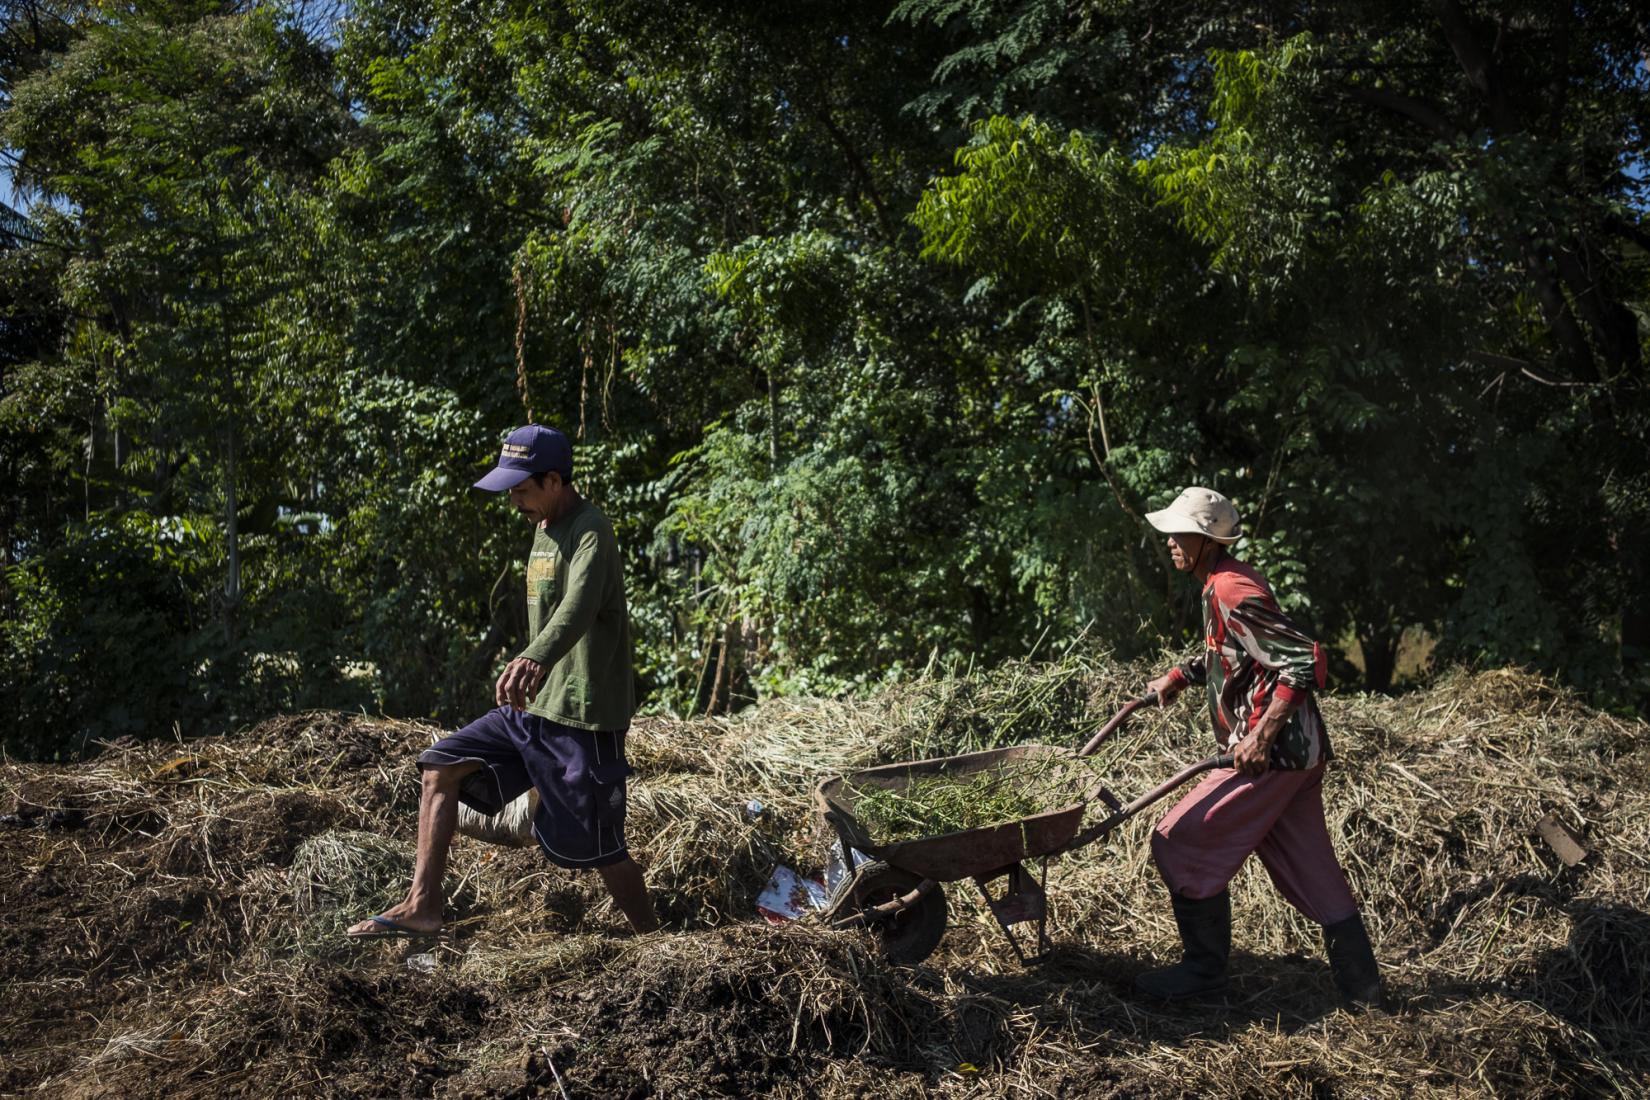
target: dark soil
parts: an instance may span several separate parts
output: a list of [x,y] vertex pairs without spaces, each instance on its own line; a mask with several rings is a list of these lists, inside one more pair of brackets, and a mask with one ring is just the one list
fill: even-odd
[[[1132,976],[1173,952],[1173,929],[1139,829],[1051,874],[1055,951],[1040,967],[1019,968],[963,883],[949,890],[951,927],[937,955],[918,968],[888,966],[866,936],[754,922],[750,903],[767,867],[807,848],[805,791],[763,787],[759,770],[724,778],[729,729],[662,723],[633,730],[634,759],[658,806],[634,831],[669,930],[640,940],[626,936],[596,877],[554,870],[534,848],[455,847],[447,941],[350,944],[336,934],[368,893],[342,888],[376,876],[399,890],[419,795],[413,759],[432,731],[420,725],[325,713],[285,716],[236,737],[180,744],[122,742],[85,766],[49,768],[0,763],[0,1043],[0,1096],[147,1097],[798,1097],[1044,1096],[1061,1098],[1634,1096],[1650,1090],[1650,915],[1642,832],[1650,775],[1644,727],[1589,713],[1561,695],[1498,672],[1460,679],[1435,698],[1372,702],[1338,712],[1337,836],[1373,914],[1392,1012],[1341,1014],[1314,936],[1285,931],[1293,915],[1251,875],[1226,999],[1202,1005],[1145,1005],[1129,991]],[[978,707],[989,691],[965,685],[946,690],[907,727],[875,725],[875,745],[899,745],[953,726],[974,738],[1003,728]],[[1015,714],[1045,696],[1032,732],[1069,722],[1111,696],[1065,673],[996,704]],[[1527,838],[1530,821],[1565,808],[1587,831],[1588,861],[1565,870]],[[1133,788],[1177,765],[1185,745],[1165,742],[1137,762]],[[1498,769],[1515,749],[1540,765],[1506,783]],[[773,825],[753,826],[739,812],[752,795],[769,805]]]

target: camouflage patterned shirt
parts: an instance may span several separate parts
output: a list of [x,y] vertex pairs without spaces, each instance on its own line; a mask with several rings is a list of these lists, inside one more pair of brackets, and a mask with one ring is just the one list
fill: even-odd
[[1207,651],[1177,669],[1188,683],[1206,685],[1216,735],[1222,751],[1229,751],[1263,716],[1274,698],[1301,698],[1301,704],[1278,735],[1270,753],[1272,766],[1287,770],[1309,769],[1331,758],[1332,752],[1312,690],[1324,683],[1325,658],[1322,649],[1284,614],[1267,583],[1252,566],[1227,556],[1212,568],[1203,592],[1203,617]]

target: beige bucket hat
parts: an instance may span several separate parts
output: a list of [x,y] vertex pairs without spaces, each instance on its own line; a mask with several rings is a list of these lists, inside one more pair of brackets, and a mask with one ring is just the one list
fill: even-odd
[[1233,543],[1242,537],[1243,532],[1237,511],[1228,498],[1218,492],[1205,488],[1193,486],[1185,489],[1168,508],[1147,514],[1145,518],[1154,528],[1166,534],[1183,534],[1197,533],[1223,544]]

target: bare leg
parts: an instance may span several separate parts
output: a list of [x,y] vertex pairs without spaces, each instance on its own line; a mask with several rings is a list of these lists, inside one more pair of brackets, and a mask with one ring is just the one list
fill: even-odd
[[[456,827],[459,789],[462,779],[480,768],[480,763],[423,767],[415,868],[411,885],[404,901],[384,911],[382,915],[410,929],[433,932],[441,928],[444,903],[442,888],[451,840]],[[382,931],[382,927],[368,918],[346,930],[348,935],[371,935]]]
[[643,933],[657,930],[659,926],[650,895],[646,889],[642,868],[627,856],[624,860],[597,868],[615,903],[626,916],[636,932]]

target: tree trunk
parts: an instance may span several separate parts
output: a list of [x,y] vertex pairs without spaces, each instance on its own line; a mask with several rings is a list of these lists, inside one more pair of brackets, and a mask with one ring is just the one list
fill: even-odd
[[505,565],[495,582],[488,598],[488,628],[464,665],[467,679],[479,682],[490,677],[500,652],[512,640],[524,637],[527,626],[527,611],[525,587],[521,582],[521,576],[512,565]]
[[969,621],[971,642],[976,653],[986,652],[994,636],[995,622],[989,592],[981,585],[969,585],[968,590],[970,602]]
[[1570,242],[1553,250],[1555,265],[1567,288],[1578,312],[1592,333],[1605,363],[1612,371],[1635,370],[1642,362],[1637,317],[1610,292],[1606,279],[1610,261],[1598,252],[1584,235],[1578,232]]
[[225,462],[226,540],[228,560],[224,586],[225,610],[225,631],[228,644],[233,645],[236,639],[235,621],[241,596],[240,561],[238,542],[237,456],[235,430],[232,426],[225,431]]
[[778,440],[779,422],[779,383],[771,367],[767,373],[768,391],[768,402],[770,437],[770,460],[776,471],[779,463],[779,444]]
[[1643,677],[1650,668],[1650,555],[1645,552],[1645,539],[1650,537],[1650,525],[1640,523],[1632,526],[1618,541],[1618,559],[1623,581],[1624,596],[1620,614],[1620,659],[1624,676],[1631,683]]
[[1358,630],[1358,641],[1363,657],[1365,690],[1373,692],[1386,692],[1391,689],[1394,677],[1397,653],[1401,633],[1386,625]]
[[713,715],[731,710],[734,682],[742,662],[740,648],[741,634],[739,621],[730,619],[721,632],[709,699],[705,709],[705,715]]

